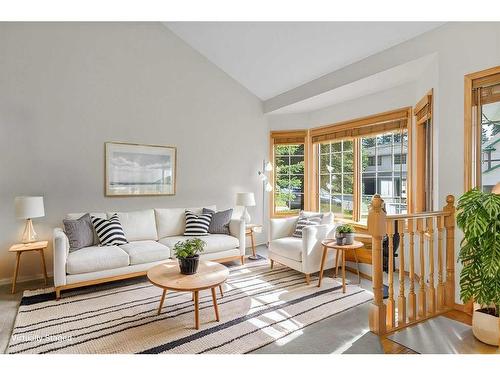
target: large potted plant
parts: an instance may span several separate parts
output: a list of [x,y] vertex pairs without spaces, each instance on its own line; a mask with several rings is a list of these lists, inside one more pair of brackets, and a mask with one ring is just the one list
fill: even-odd
[[203,249],[206,243],[200,239],[196,238],[188,239],[189,240],[177,242],[174,246],[173,250],[175,255],[178,260],[181,274],[187,275],[191,275],[196,273],[198,268],[199,260],[199,253],[203,252]]
[[349,245],[353,244],[354,238],[354,227],[348,224],[344,224],[337,227],[335,233],[336,231],[336,241],[338,245]]
[[500,195],[492,193],[486,193],[474,188],[462,196],[459,200],[457,207],[457,224],[464,234],[459,255],[459,259],[463,266],[460,276],[460,296],[463,302],[474,300],[476,308],[473,313],[473,332],[476,338],[490,345],[499,345],[500,335],[499,329],[500,295]]

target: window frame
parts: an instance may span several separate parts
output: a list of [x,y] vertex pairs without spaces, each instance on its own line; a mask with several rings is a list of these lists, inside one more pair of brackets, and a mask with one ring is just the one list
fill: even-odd
[[474,91],[479,87],[486,87],[496,83],[500,84],[500,80],[495,76],[500,75],[500,66],[496,66],[488,69],[468,74],[464,76],[464,191],[468,191],[474,188],[481,187],[481,137],[479,136],[481,131],[481,122],[476,119],[478,111],[473,109],[476,105],[474,95]]
[[433,191],[433,88],[425,96],[418,101],[414,108],[415,124],[416,159],[415,160],[416,168],[415,185],[416,183],[415,206],[415,212],[422,212],[434,210]]
[[[318,135],[322,136],[333,130],[341,137],[329,139],[329,141],[348,139],[358,140],[353,142],[353,174],[354,178],[353,185],[353,220],[345,219],[339,219],[339,221],[350,223],[359,228],[366,229],[368,225],[360,222],[361,214],[361,151],[360,138],[368,134],[362,132],[373,127],[378,134],[395,130],[394,126],[390,127],[395,121],[405,121],[401,128],[407,130],[408,137],[406,190],[407,198],[407,213],[414,213],[414,203],[412,191],[413,171],[413,108],[409,106],[393,110],[355,119],[309,129],[270,131],[270,160],[275,164],[274,145],[279,144],[304,144],[304,211],[319,211],[319,179],[320,173],[318,169],[320,152],[317,151],[319,142],[313,142],[313,136]],[[282,213],[275,211],[274,190],[276,186],[275,173],[275,167],[270,176],[273,186],[273,191],[269,193],[269,210],[271,218],[298,216],[297,214],[288,212]],[[356,137],[342,136],[349,133],[356,133]],[[376,158],[375,163],[379,163]]]
[[[355,133],[361,133],[361,129],[366,127],[382,125],[376,134],[384,133],[383,124],[393,122],[398,118],[404,118],[406,125],[400,128],[407,130],[408,137],[406,190],[407,198],[407,207],[408,213],[412,213],[414,204],[411,192],[413,167],[412,159],[413,141],[412,133],[413,123],[413,116],[412,107],[405,107],[399,109],[333,124],[326,126],[311,129],[309,137],[312,142],[312,137],[316,134],[327,134],[329,129],[341,135],[341,137],[324,140],[331,142],[349,139],[353,141],[353,153],[354,157],[353,164],[354,171],[353,192],[353,220],[340,218],[339,221],[353,224],[360,228],[366,228],[367,224],[361,222],[361,147],[360,142],[362,135],[353,137],[348,135]],[[323,142],[316,142],[311,145],[312,176],[310,184],[315,189],[309,194],[311,198],[310,208],[315,211],[319,211],[319,203],[318,194],[320,181],[318,168],[319,162],[319,145]],[[375,158],[375,162],[378,166],[378,158]],[[384,131],[388,132],[395,129],[394,128]],[[346,135],[342,137],[342,132]]]
[[309,192],[309,147],[308,143],[309,135],[309,131],[305,129],[299,129],[301,130],[270,131],[270,159],[273,165],[273,169],[270,173],[270,180],[273,187],[273,191],[269,192],[269,205],[270,217],[273,218],[297,216],[297,214],[293,212],[280,212],[275,210],[276,177],[277,176],[276,172],[275,145],[293,145],[304,144],[304,191],[303,195],[304,205],[304,210],[309,210],[310,195]]

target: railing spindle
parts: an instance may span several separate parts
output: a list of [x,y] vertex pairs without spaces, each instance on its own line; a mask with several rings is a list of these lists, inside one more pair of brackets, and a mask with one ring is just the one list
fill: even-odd
[[398,326],[406,325],[406,308],[405,285],[405,255],[404,238],[405,224],[405,220],[398,220],[398,232],[400,236],[399,267],[399,285],[398,308]]
[[425,318],[426,314],[426,296],[425,273],[425,229],[424,224],[425,222],[423,218],[419,218],[417,221],[417,230],[419,234],[419,252],[420,256],[419,260],[420,266],[420,273],[419,278],[420,284],[418,294],[418,318]]
[[394,230],[394,220],[388,220],[386,230],[388,238],[388,294],[389,294],[387,302],[387,326],[389,330],[395,327],[395,311],[394,288],[394,246],[393,242]]
[[434,221],[432,217],[428,217],[426,222],[427,228],[427,233],[429,237],[428,243],[429,263],[429,284],[427,290],[427,302],[428,312],[430,315],[434,315],[436,310],[435,301],[435,294],[436,296],[434,281]]
[[409,281],[410,279],[408,299],[409,311],[408,317],[410,322],[416,320],[417,314],[417,309],[415,289],[415,268],[414,245],[414,219],[408,219],[409,246],[409,258],[410,256],[409,265]]
[[446,199],[447,203],[443,210],[449,214],[444,218],[444,223],[446,230],[446,277],[445,296],[446,306],[453,309],[455,301],[455,248],[454,244],[455,238],[455,212],[454,201],[455,199],[453,195],[448,195]]
[[445,302],[444,295],[445,291],[444,289],[445,287],[443,279],[443,241],[444,219],[443,215],[437,218],[438,240],[438,272],[437,279],[438,277],[437,294],[437,309],[440,310],[444,308]]

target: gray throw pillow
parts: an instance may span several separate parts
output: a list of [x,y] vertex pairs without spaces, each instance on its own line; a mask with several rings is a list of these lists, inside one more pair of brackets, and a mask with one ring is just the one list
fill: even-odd
[[94,245],[94,232],[93,227],[90,216],[88,213],[75,220],[71,220],[67,219],[63,220],[65,232],[69,240],[70,251],[74,251],[82,248]]
[[207,208],[203,208],[203,214],[212,214],[212,218],[209,227],[209,233],[214,234],[224,234],[229,235],[230,233],[229,229],[229,225],[232,215],[233,209],[229,209],[224,211],[220,211],[216,212]]

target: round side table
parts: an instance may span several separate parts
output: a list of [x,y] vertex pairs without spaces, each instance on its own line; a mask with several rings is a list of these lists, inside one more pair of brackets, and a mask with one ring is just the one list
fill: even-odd
[[336,249],[335,274],[336,278],[338,273],[338,268],[339,252],[341,253],[342,259],[342,290],[344,294],[346,290],[345,275],[345,252],[353,250],[357,266],[358,282],[360,284],[360,275],[358,258],[355,250],[365,246],[362,242],[357,241],[353,241],[353,244],[347,245],[337,245],[336,240],[334,239],[326,239],[321,242],[323,246],[323,250],[320,270],[319,277],[318,287],[322,286],[321,285],[326,257],[329,249]]

